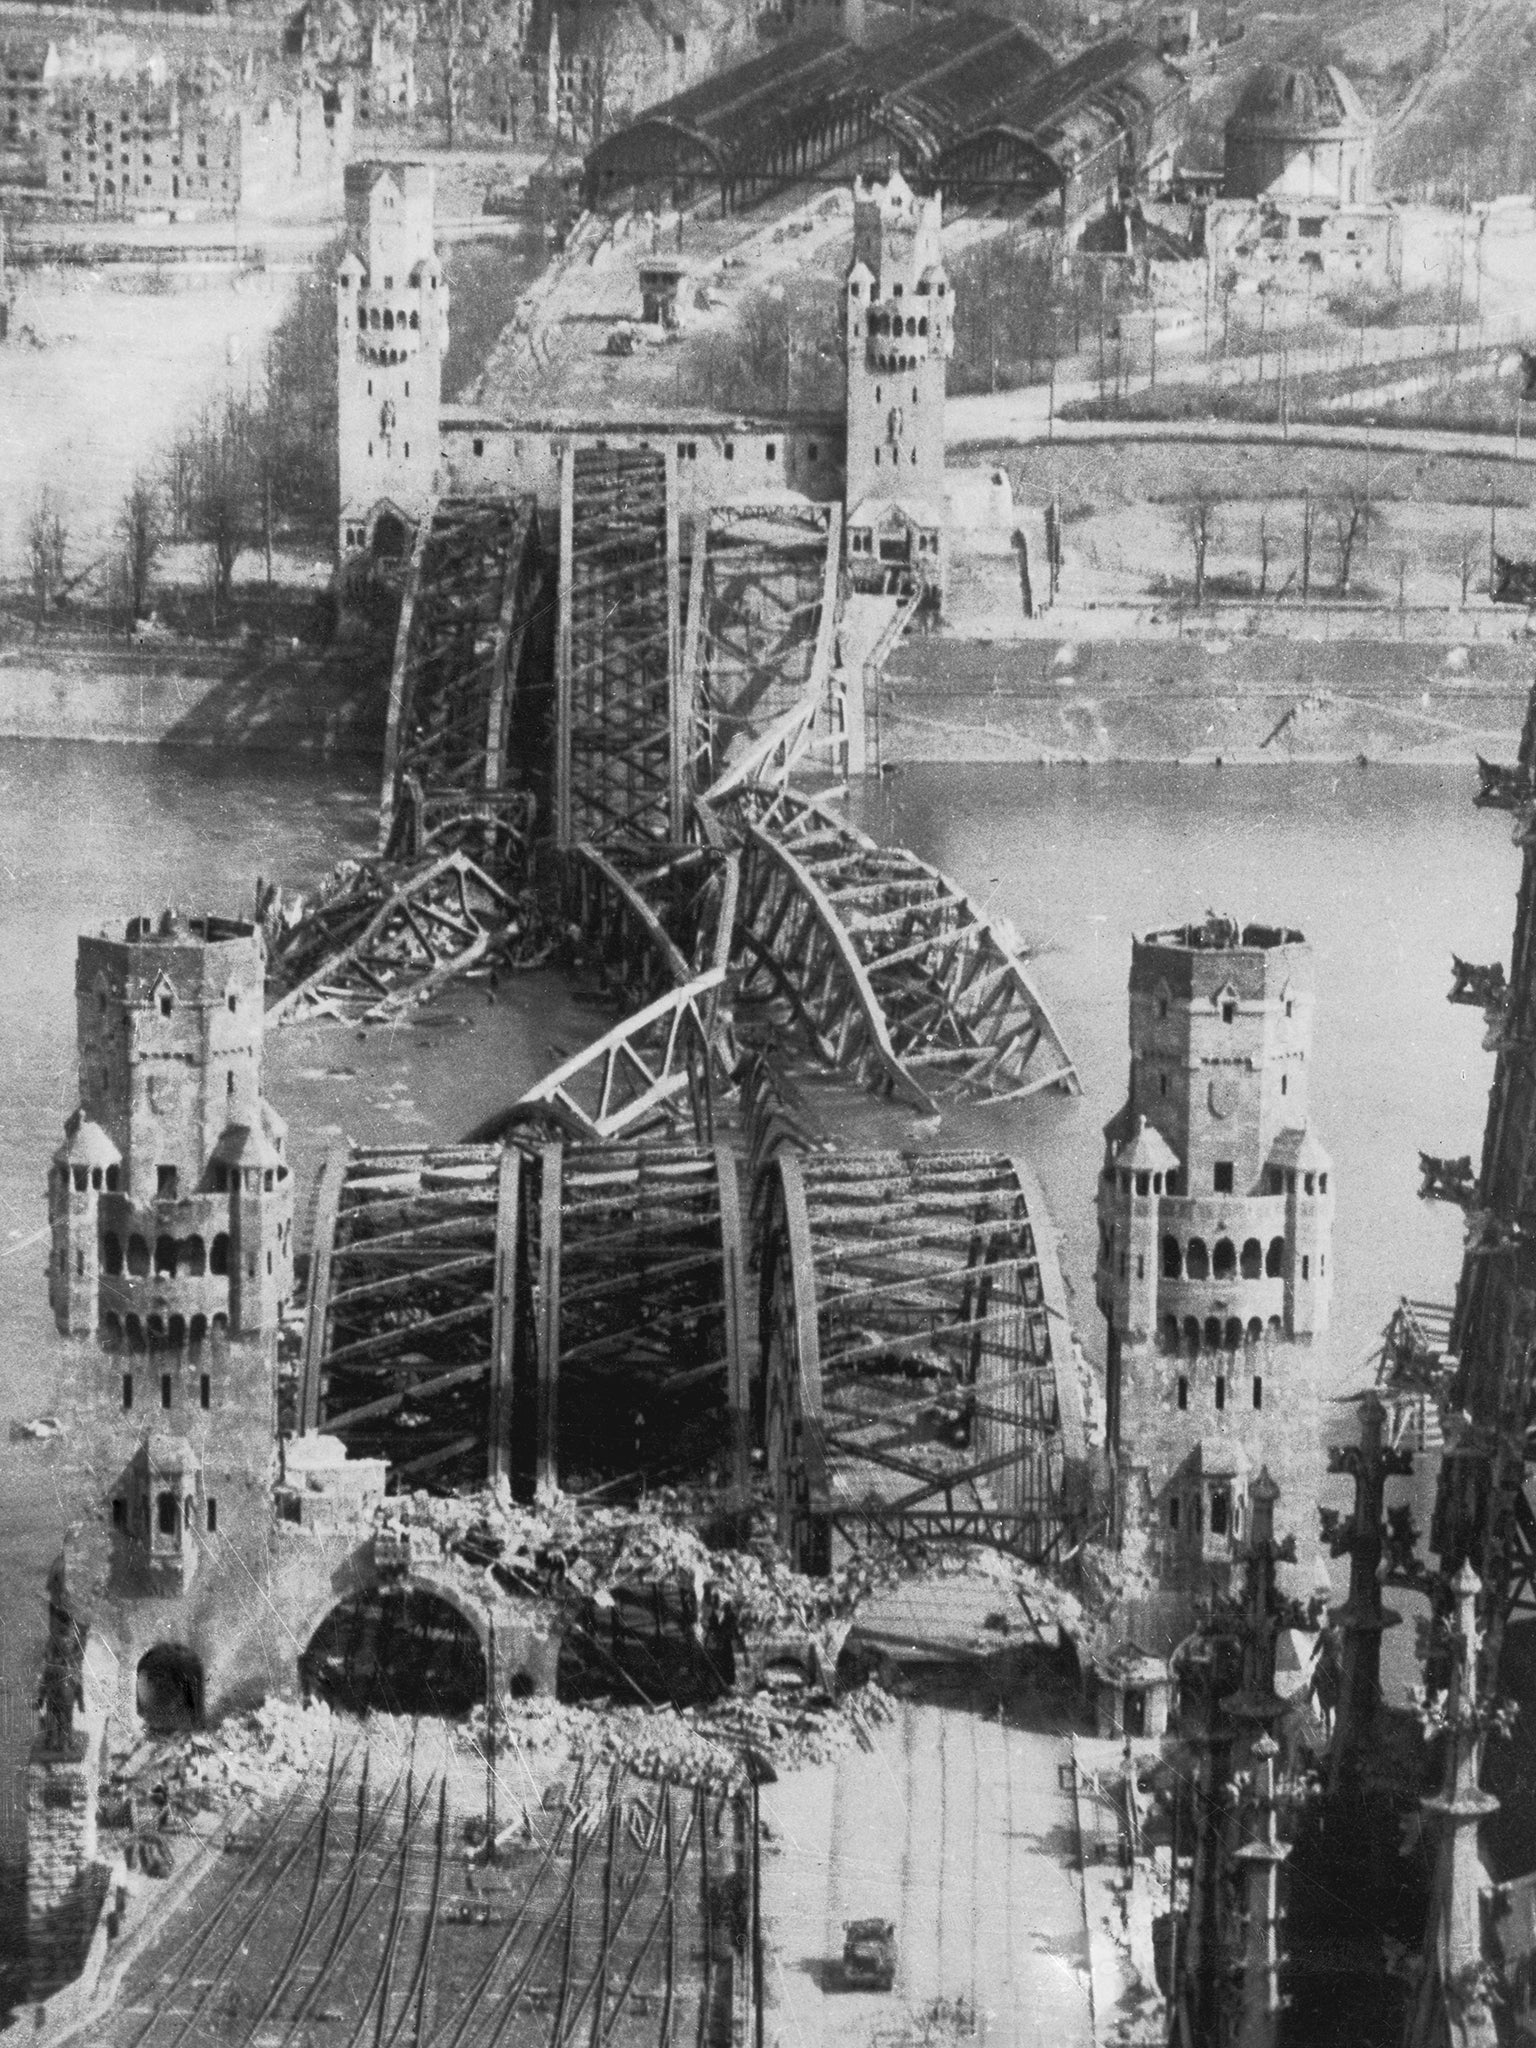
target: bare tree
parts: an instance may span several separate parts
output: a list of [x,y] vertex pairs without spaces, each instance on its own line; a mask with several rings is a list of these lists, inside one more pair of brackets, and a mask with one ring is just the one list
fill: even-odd
[[1348,596],[1353,558],[1357,545],[1364,543],[1374,519],[1370,501],[1362,489],[1351,487],[1331,501],[1329,509],[1338,555],[1338,594]]
[[50,603],[56,599],[65,582],[68,544],[68,530],[57,495],[51,486],[45,486],[38,495],[25,530],[28,583],[34,601],[36,626],[40,629]]
[[1468,536],[1463,534],[1460,544],[1459,560],[1460,602],[1463,609],[1466,607],[1472,569],[1474,544]]
[[122,548],[123,582],[133,621],[142,617],[147,610],[150,583],[156,557],[164,539],[164,526],[160,492],[143,472],[137,474],[119,509],[118,530]]
[[220,406],[206,409],[185,442],[190,483],[189,536],[210,551],[210,583],[216,609],[232,597],[234,564],[242,549],[253,542],[260,528],[260,469],[251,410],[244,401],[228,394]]
[[1192,550],[1194,573],[1194,603],[1198,609],[1204,604],[1207,553],[1213,537],[1216,517],[1216,502],[1213,490],[1206,484],[1198,484],[1181,509],[1182,531]]
[[1260,513],[1258,540],[1260,563],[1260,576],[1258,594],[1261,600],[1267,595],[1269,570],[1272,556],[1272,540],[1270,532],[1267,505]]

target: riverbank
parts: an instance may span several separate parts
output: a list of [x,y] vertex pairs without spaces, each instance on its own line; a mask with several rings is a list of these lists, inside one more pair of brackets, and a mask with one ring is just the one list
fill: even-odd
[[1468,765],[1475,754],[1512,758],[1521,731],[1530,683],[1530,654],[1514,644],[1448,651],[1443,645],[1375,640],[1311,642],[1232,638],[964,640],[940,635],[910,639],[896,649],[870,702],[867,758],[877,771],[923,762],[1124,763],[1224,762],[1283,767],[1298,761]]
[[116,742],[377,761],[382,755],[389,678],[375,651],[311,653],[187,644],[165,647],[99,643],[69,647],[41,644],[0,649],[0,739]]
[[[937,635],[911,638],[895,650],[879,688],[869,694],[867,759],[875,770],[923,762],[1239,762],[1283,766],[1299,760],[1427,764],[1468,763],[1475,753],[1509,757],[1518,742],[1530,680],[1530,654],[1514,644],[1448,650],[1443,644],[1381,641],[1287,641],[1220,637],[972,639]],[[377,763],[382,757],[388,685],[376,652],[314,654],[185,646],[165,649],[0,649],[0,739],[93,741]]]

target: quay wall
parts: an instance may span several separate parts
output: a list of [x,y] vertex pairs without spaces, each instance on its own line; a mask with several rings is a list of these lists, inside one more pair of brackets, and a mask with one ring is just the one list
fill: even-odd
[[1318,642],[1231,639],[1212,644],[1195,638],[991,641],[936,636],[910,638],[894,651],[876,688],[867,688],[867,760],[874,770],[924,761],[1115,762],[1239,761],[1283,766],[1292,760],[1469,761],[1474,752],[1509,757],[1518,741],[1536,657],[1514,642],[1449,650],[1442,644],[1370,640]]
[[[1222,759],[1282,765],[1293,759],[1467,761],[1475,751],[1506,756],[1518,740],[1536,655],[1512,642],[1449,650],[1442,643],[1183,639],[987,640],[935,635],[903,642],[867,695],[867,759],[872,769],[925,761],[1169,761]],[[0,737],[188,746],[380,760],[387,707],[388,678],[348,657],[269,656],[214,650],[61,652],[0,649]]]
[[330,659],[205,648],[162,651],[121,645],[108,649],[11,648],[0,651],[0,737],[182,745],[258,752],[381,758],[387,709],[388,676],[345,656]]

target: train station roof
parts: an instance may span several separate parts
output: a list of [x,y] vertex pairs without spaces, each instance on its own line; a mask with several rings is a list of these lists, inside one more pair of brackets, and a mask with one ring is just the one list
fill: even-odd
[[811,134],[845,117],[862,125],[872,118],[921,163],[976,127],[992,110],[1051,69],[1050,53],[1015,24],[980,12],[956,11],[866,48],[831,34],[797,37],[648,109],[597,147],[588,159],[588,173],[621,170],[639,179],[660,170],[727,179],[756,171],[786,139]]
[[[985,144],[1000,143],[1037,160],[1046,181],[1063,182],[1120,134],[1146,135],[1163,111],[1189,94],[1184,75],[1146,46],[1128,37],[1113,37],[1029,82],[956,139],[967,155]],[[965,164],[941,160],[937,167],[941,179],[953,172],[965,179]]]

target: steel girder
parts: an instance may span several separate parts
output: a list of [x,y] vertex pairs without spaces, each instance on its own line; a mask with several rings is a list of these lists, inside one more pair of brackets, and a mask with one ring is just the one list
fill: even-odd
[[784,1148],[769,1167],[760,1294],[760,1421],[782,1538],[802,1570],[829,1570],[833,1525],[927,1538],[997,1541],[1038,1562],[1059,1561],[1083,1531],[1086,1502],[1086,1440],[1062,1288],[1041,1198],[1022,1161],[983,1154],[852,1154],[803,1158]]
[[825,730],[833,721],[832,691],[839,610],[842,519],[836,505],[789,504],[719,506],[694,525],[684,684],[692,702],[702,698],[709,734],[705,797],[714,801],[745,782],[775,771],[782,779],[810,747],[818,714]]
[[685,836],[691,725],[681,681],[679,555],[673,455],[646,450],[568,447],[562,457],[560,555],[556,651],[555,840],[563,850],[583,841],[602,846],[617,840],[680,842]]
[[456,840],[487,857],[496,854],[497,799],[508,780],[508,743],[515,691],[531,614],[538,602],[544,569],[536,507],[532,499],[439,499],[422,521],[409,571],[392,668],[381,802],[379,851],[405,860],[419,855],[424,832],[441,844],[450,819],[462,820]]
[[1077,1093],[1076,1069],[1020,958],[1015,935],[986,916],[957,883],[904,849],[883,848],[811,798],[788,791],[743,791],[747,846],[737,933],[742,995],[768,1001],[788,1029],[798,1027],[822,1058],[930,1113],[936,1092],[1004,1099],[1027,1096],[1049,1086]]
[[476,1136],[497,1137],[519,1130],[541,1130],[598,1143],[658,1134],[678,1137],[688,1130],[701,1143],[713,1135],[713,1064],[716,1058],[717,1007],[726,977],[718,967],[664,993],[544,1077],[505,1112],[480,1127]]
[[734,851],[698,845],[646,848],[577,846],[568,864],[567,917],[579,934],[582,954],[624,1002],[637,1006],[712,969],[728,969],[738,898],[740,862]]
[[600,1485],[622,1474],[674,1477],[727,1463],[732,1485],[743,1494],[748,1484],[749,1375],[743,1325],[743,1247],[736,1163],[726,1148],[663,1146],[568,1147],[555,1143],[538,1152],[538,1204],[529,1203],[538,1245],[536,1490],[543,1493],[581,1479]]
[[340,889],[314,906],[297,925],[277,938],[270,953],[268,982],[279,989],[267,1009],[267,1022],[281,1024],[323,1017],[378,1021],[420,1000],[519,937],[525,925],[524,907],[478,863],[456,850],[403,870],[363,863]]
[[521,1145],[335,1151],[324,1165],[317,1196],[298,1415],[300,1431],[341,1435],[354,1455],[385,1459],[393,1485],[425,1480],[441,1491],[511,1484],[551,1489],[576,1465],[596,1484],[643,1467],[647,1474],[728,1463],[734,1486],[746,1487],[748,1372],[742,1325],[742,1234],[735,1162],[725,1150],[669,1146],[568,1148],[558,1142],[531,1150]]
[[519,1299],[515,1269],[521,1226],[521,1159],[516,1150],[482,1146],[336,1151],[323,1167],[316,1204],[299,1409],[301,1431],[340,1435],[354,1456],[386,1459],[392,1485],[426,1481],[439,1490],[505,1484],[510,1467],[510,1422]]

